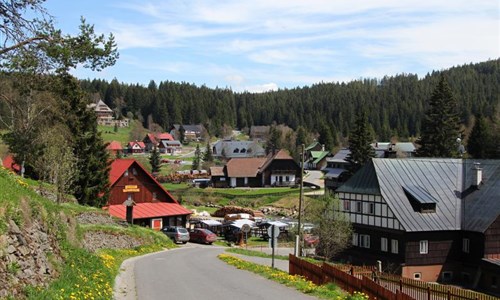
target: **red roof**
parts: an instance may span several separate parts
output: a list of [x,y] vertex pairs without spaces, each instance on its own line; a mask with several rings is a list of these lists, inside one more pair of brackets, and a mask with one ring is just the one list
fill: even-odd
[[116,151],[121,150],[123,150],[123,148],[120,142],[116,141],[112,141],[106,148],[108,150]]
[[[160,202],[158,203],[139,203],[135,205],[133,209],[133,218],[138,219],[160,217],[186,215],[193,213],[184,207],[177,203],[170,203]],[[126,205],[112,205],[104,208],[108,210],[111,215],[122,219],[126,219]]]
[[147,136],[149,139],[151,143],[156,144],[157,144],[156,138],[155,138],[154,134],[150,133],[148,133]]
[[3,159],[2,163],[4,167],[15,172],[20,172],[21,168],[19,165],[14,162],[14,158],[13,155],[8,155]]
[[145,146],[144,142],[136,141],[134,142],[129,142],[128,144],[131,149],[136,143],[141,149],[143,149],[145,148]]
[[162,133],[158,135],[157,134],[157,139],[160,140],[168,140],[173,141],[174,139],[172,135],[168,133]]
[[111,164],[109,179],[110,179],[110,185],[111,187],[117,182],[127,169],[133,164],[137,165],[142,171],[153,180],[155,184],[163,190],[168,196],[173,201],[178,204],[177,200],[149,173],[141,164],[134,159],[115,159]]

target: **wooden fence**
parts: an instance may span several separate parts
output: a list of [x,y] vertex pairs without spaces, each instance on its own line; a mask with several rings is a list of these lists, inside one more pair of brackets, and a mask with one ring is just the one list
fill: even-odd
[[398,289],[406,294],[411,295],[414,299],[421,300],[438,300],[442,299],[451,300],[498,300],[498,298],[496,297],[480,293],[474,291],[446,285],[429,283],[389,274],[381,273],[378,278],[380,285],[392,290]]
[[494,300],[498,298],[480,293],[451,286],[437,284],[433,284],[389,274],[374,272],[374,268],[358,267],[343,265],[333,265],[325,263],[321,265],[314,264],[296,257],[290,253],[289,258],[289,273],[293,275],[301,275],[318,285],[332,282],[351,294],[357,291],[367,294],[371,299],[394,300]]

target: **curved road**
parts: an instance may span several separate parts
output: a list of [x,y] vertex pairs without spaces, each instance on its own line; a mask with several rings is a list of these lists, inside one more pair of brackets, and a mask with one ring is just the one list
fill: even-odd
[[137,299],[153,300],[158,299],[181,299],[185,300],[214,299],[248,300],[263,299],[285,299],[289,300],[300,299],[317,299],[301,293],[295,290],[247,271],[237,269],[218,259],[217,255],[223,252],[224,248],[213,246],[200,246],[194,245],[142,257],[135,261],[135,280]]

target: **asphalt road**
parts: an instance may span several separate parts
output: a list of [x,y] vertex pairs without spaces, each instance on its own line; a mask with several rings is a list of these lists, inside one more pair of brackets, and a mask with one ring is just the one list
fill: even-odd
[[300,299],[317,299],[301,293],[293,289],[269,280],[250,272],[237,269],[218,259],[217,255],[225,250],[215,246],[199,246],[189,246],[145,256],[138,259],[134,262],[134,273],[137,297],[138,300],[173,299],[193,300],[206,299],[236,299],[240,300],[251,299],[285,299],[289,300]]

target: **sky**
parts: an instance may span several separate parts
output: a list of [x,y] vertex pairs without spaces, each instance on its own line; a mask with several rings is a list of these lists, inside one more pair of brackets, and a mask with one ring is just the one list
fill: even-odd
[[205,0],[172,1],[168,0],[47,0],[45,7],[56,20],[56,25],[66,33],[75,34],[82,17],[95,26],[96,33],[114,34],[120,55],[116,65],[98,73],[80,67],[72,73],[80,79],[100,78],[110,81],[115,78],[120,82],[147,85],[152,79],[157,83],[163,81],[186,82],[200,86],[228,88],[238,92],[255,92],[307,86],[323,82],[345,82],[362,78],[380,78],[405,73],[412,73],[422,77],[431,71],[500,58],[500,0],[318,0],[253,0],[249,1]]

